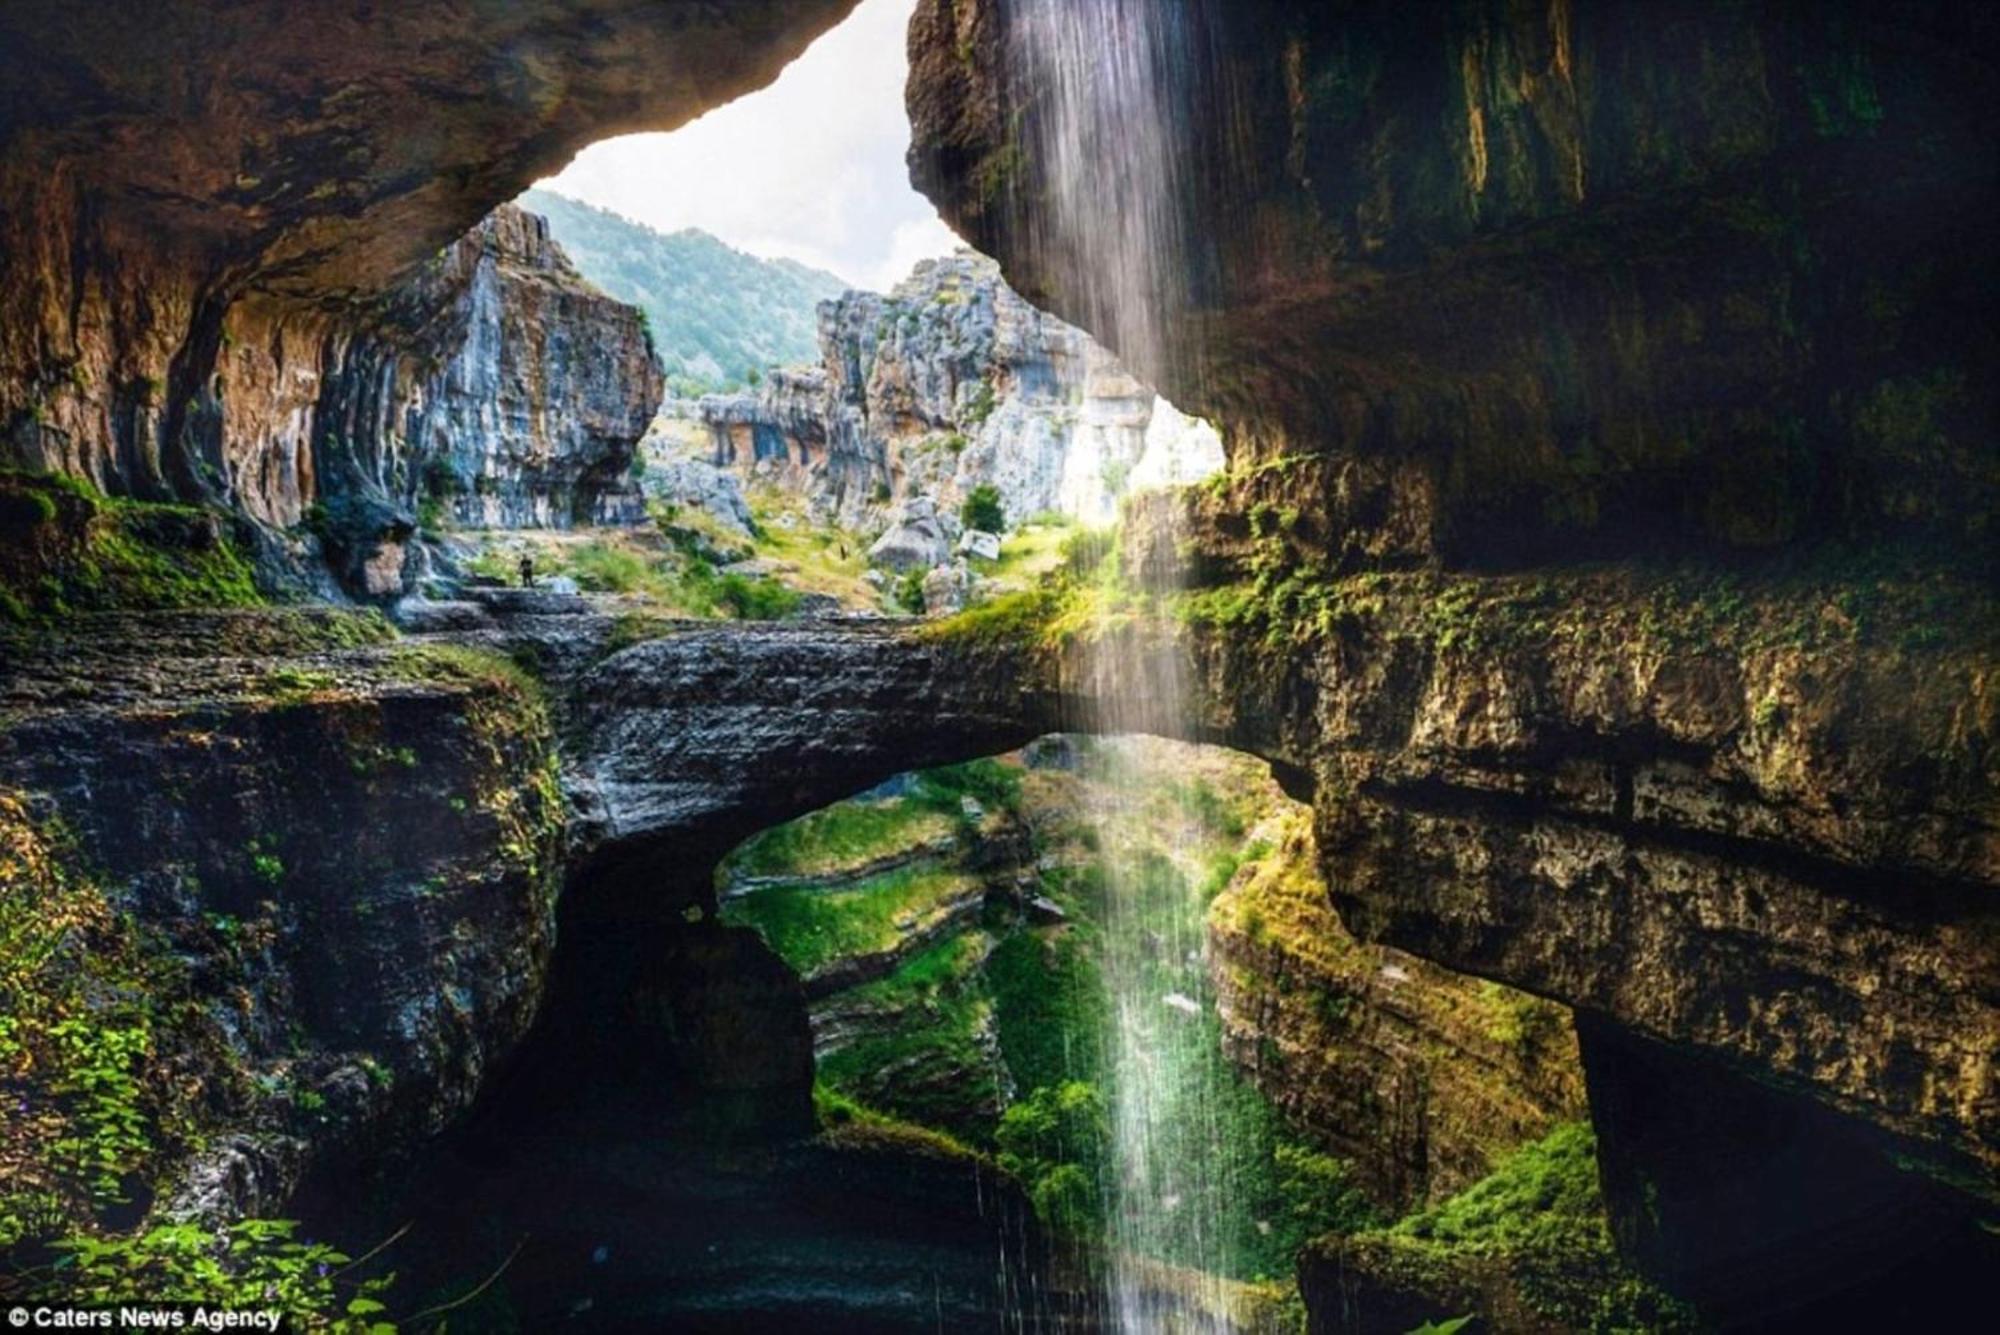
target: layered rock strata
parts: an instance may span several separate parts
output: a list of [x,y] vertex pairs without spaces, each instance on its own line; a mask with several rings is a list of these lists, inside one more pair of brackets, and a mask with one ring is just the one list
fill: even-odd
[[[148,990],[145,1048],[134,1064],[136,1136],[114,1167],[138,1187],[137,1208],[214,1219],[281,1212],[308,1169],[405,1153],[464,1112],[537,1015],[553,946],[564,820],[549,723],[538,693],[502,659],[389,644],[385,625],[347,614],[298,612],[92,618],[29,649],[16,645],[0,684],[7,715],[0,756],[10,829],[47,847],[56,867],[46,894],[87,883],[131,939]],[[80,1119],[70,1133],[93,1145],[97,1125],[32,1058],[19,1094],[25,1108]],[[24,1042],[72,965],[51,958],[10,1001]],[[123,1001],[113,995],[90,997],[92,1023],[110,1029]],[[43,1181],[38,1161],[9,1184],[27,1191]],[[17,927],[37,909],[16,903],[9,911]]]
[[[0,459],[85,477],[113,495],[224,505],[275,529],[294,528],[337,500],[352,502],[336,559],[357,591],[385,586],[414,521],[424,459],[355,492],[348,474],[371,479],[383,440],[468,414],[453,396],[496,374],[493,355],[428,341],[382,301],[494,209],[592,139],[627,129],[670,127],[765,81],[851,6],[841,0],[783,0],[726,7],[624,3],[510,6],[474,16],[218,5],[185,0],[161,6],[14,5],[0,21],[0,196]],[[582,434],[538,414],[587,405],[606,389],[641,400],[658,387],[625,316],[616,352],[556,362],[543,386],[525,376],[499,429],[534,448],[489,470],[466,467],[470,442],[454,441],[452,467],[463,481],[520,470],[525,487],[500,486],[489,509],[512,523],[539,510],[591,512],[569,486],[602,460],[549,461],[604,431],[594,422]],[[434,276],[475,278],[486,245],[541,240],[506,225],[437,262]],[[452,321],[457,292],[415,322]],[[396,379],[409,397],[392,406],[373,375]],[[614,387],[619,368],[638,378]]]
[[1319,876],[1308,814],[1300,811],[1269,832],[1277,845],[1265,859],[1246,866],[1211,908],[1206,930],[1226,1053],[1293,1122],[1323,1140],[1359,1171],[1374,1197],[1396,1214],[1449,1195],[1488,1173],[1500,1155],[1584,1114],[1582,1072],[1568,1015],[1549,1002],[1452,974],[1403,952],[1359,943],[1342,926]]
[[1005,284],[992,260],[964,251],[948,259],[925,260],[887,296],[856,291],[820,305],[820,364],[773,371],[755,392],[704,397],[697,410],[712,434],[715,462],[765,476],[805,492],[823,515],[847,526],[879,529],[897,502],[927,497],[955,520],[961,501],[978,486],[994,486],[1010,523],[1053,511],[1100,524],[1115,518],[1118,500],[1130,487],[1192,481],[1221,465],[1220,442],[1205,425],[1187,419],[1126,371],[1087,334],[1029,305]]
[[[1694,1103],[1776,1089],[1805,1162],[1850,1164],[1854,1199],[1875,1200],[1877,1262],[1929,1246],[1880,1195],[1896,1179],[1912,1212],[1928,1214],[1931,1186],[1878,1173],[1885,1152],[1963,1190],[1954,1227],[1997,1189],[1994,844],[1992,530],[1991,248],[1980,243],[1996,190],[1980,127],[1993,95],[1993,29],[1976,5],[1846,5],[1675,13],[1621,0],[1434,10],[1193,4],[1158,29],[1175,196],[1151,201],[1177,222],[1186,305],[1155,321],[1159,345],[1115,348],[1231,441],[1232,477],[1127,551],[1126,568],[1193,580],[1193,643],[1178,650],[1206,702],[1196,728],[1273,757],[1314,790],[1323,870],[1342,918],[1358,935],[1567,1004],[1630,1061],[1586,1062],[1614,1218],[1639,1218],[1649,1182],[1673,1182],[1678,1236],[1746,1237],[1700,1214],[1756,1200],[1763,1243],[1729,1260],[1623,1234],[1640,1258],[1726,1318],[1755,1321],[1855,1268],[1856,1236],[1813,1235],[1768,1148],[1770,1119],[1702,1120]],[[1120,313],[1092,304],[1093,238],[1120,233],[1055,216],[1077,149],[1127,142],[1112,123],[1054,124],[1068,99],[1036,95],[1027,73],[1050,68],[1043,5],[923,3],[912,27],[913,170],[946,215],[1026,296],[1119,342]],[[1712,1131],[1706,1148],[1609,1126],[1631,1083]],[[1694,1064],[1706,1082],[1649,1079],[1648,1042]]]

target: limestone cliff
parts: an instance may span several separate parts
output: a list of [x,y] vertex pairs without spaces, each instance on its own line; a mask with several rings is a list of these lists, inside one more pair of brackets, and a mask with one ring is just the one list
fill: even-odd
[[[416,275],[490,211],[594,138],[625,129],[670,127],[767,80],[850,5],[843,0],[780,0],[732,6],[599,0],[580,5],[507,5],[475,14],[177,1],[162,5],[14,4],[0,19],[0,458],[88,478],[110,494],[224,505],[276,530],[298,525],[348,470],[344,433],[385,417],[378,384],[341,383],[347,361],[414,385],[427,379],[409,361],[450,362],[458,352],[402,340],[388,291]],[[354,587],[384,587],[411,519],[365,494],[344,565]],[[541,241],[505,225],[433,266],[432,276],[475,268],[478,249]],[[421,408],[398,431],[463,413],[462,406]],[[534,512],[540,501],[501,495],[493,508],[512,518]],[[607,358],[631,370],[638,362],[631,345]],[[520,386],[521,406],[533,414],[533,381]],[[600,375],[585,357],[563,374]],[[528,419],[516,432],[554,430]]]
[[[1575,1007],[1612,1219],[1631,1255],[1726,1319],[1747,1321],[1970,1246],[1972,1198],[1996,1195],[1994,833],[2000,781],[1991,758],[1995,456],[1990,447],[1993,171],[1981,127],[1994,94],[1993,26],[1973,4],[1661,8],[1628,0],[1533,5],[1300,7],[1253,2],[1181,6],[1161,33],[1178,195],[1152,202],[1177,221],[1187,288],[1144,372],[1230,440],[1231,476],[1128,545],[1124,567],[1192,581],[1189,643],[1126,648],[1180,655],[1203,700],[1195,729],[1267,755],[1314,792],[1322,867],[1342,920],[1360,936]],[[1126,142],[1111,124],[1052,125],[1062,99],[1034,95],[1038,5],[925,0],[912,27],[913,170],[949,218],[1029,298],[1118,340],[1087,268],[1104,257],[1055,217],[1062,169],[1089,168],[1088,146]],[[1093,662],[1079,654],[1070,689],[1092,693]]]
[[298,421],[309,440],[273,443],[279,451],[309,453],[325,520],[321,530],[352,581],[369,594],[393,594],[404,584],[399,539],[421,522],[487,527],[553,527],[638,517],[643,511],[627,470],[662,392],[662,373],[638,310],[605,296],[579,277],[538,216],[504,205],[387,297],[385,319],[365,337],[325,344],[316,402]]
[[1208,938],[1226,1052],[1294,1122],[1325,1141],[1357,1168],[1376,1197],[1398,1212],[1450,1194],[1486,1174],[1502,1154],[1584,1114],[1582,1077],[1569,1020],[1560,1007],[1504,988],[1455,975],[1404,952],[1359,943],[1343,928],[1317,870],[1308,816],[1290,813],[1270,832],[1278,844],[1264,860],[1247,865],[1209,910]]
[[1220,466],[1220,443],[1205,426],[1188,420],[1122,368],[1089,336],[1029,305],[1001,280],[997,266],[979,255],[963,253],[947,259],[923,261],[889,296],[856,291],[820,305],[820,365],[774,371],[755,393],[704,397],[698,411],[711,430],[717,463],[753,470],[805,491],[825,515],[851,527],[880,528],[896,502],[911,496],[929,497],[951,516],[975,486],[994,485],[1010,522],[1057,511],[1095,523],[1109,522],[1128,488],[1194,480]]

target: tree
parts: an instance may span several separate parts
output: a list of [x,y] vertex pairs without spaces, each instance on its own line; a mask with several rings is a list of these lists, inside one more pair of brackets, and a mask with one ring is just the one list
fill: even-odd
[[998,488],[991,483],[976,485],[966,497],[961,507],[960,518],[966,528],[996,533],[1003,532],[1005,517]]

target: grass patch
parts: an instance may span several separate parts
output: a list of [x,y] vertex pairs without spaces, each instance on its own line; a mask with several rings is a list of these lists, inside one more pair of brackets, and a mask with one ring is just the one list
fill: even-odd
[[892,949],[914,925],[939,910],[944,903],[977,887],[977,881],[956,872],[922,867],[905,867],[849,885],[829,889],[779,884],[727,900],[721,909],[724,921],[754,928],[793,969],[807,977],[833,961]]
[[1529,1305],[1549,1319],[1570,1328],[1593,1331],[1672,1331],[1696,1328],[1692,1310],[1632,1272],[1613,1247],[1598,1186],[1595,1139],[1587,1122],[1561,1125],[1542,1140],[1520,1147],[1501,1161],[1488,1176],[1445,1201],[1357,1239],[1377,1263],[1420,1277],[1498,1265]]
[[820,876],[841,872],[938,839],[964,826],[964,798],[971,797],[989,812],[1018,810],[1021,794],[1020,771],[993,759],[981,759],[918,773],[907,796],[878,800],[847,800],[766,831],[739,846],[724,862],[721,877]]
[[817,876],[857,866],[951,834],[952,819],[929,806],[900,797],[881,801],[846,801],[765,831],[739,847],[723,864],[723,876]]

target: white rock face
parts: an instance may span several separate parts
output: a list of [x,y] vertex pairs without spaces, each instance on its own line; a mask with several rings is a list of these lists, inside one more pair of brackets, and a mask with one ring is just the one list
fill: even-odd
[[999,534],[969,528],[961,535],[957,549],[958,553],[988,560],[997,560],[1001,554],[1002,540]]
[[870,564],[900,572],[929,569],[944,562],[951,552],[950,540],[937,516],[935,503],[927,496],[914,496],[904,502],[889,529],[871,546],[868,556]]
[[946,528],[973,487],[995,486],[1009,526],[1055,511],[1097,526],[1115,520],[1120,498],[1135,487],[1193,481],[1221,466],[1221,445],[1213,430],[1174,411],[1083,332],[1032,307],[1004,284],[994,263],[968,251],[948,259],[923,261],[889,296],[854,291],[820,306],[821,364],[772,372],[757,393],[704,398],[693,410],[710,431],[714,463],[796,488],[808,496],[816,513],[854,528],[882,528],[906,498],[926,495],[937,502]]

